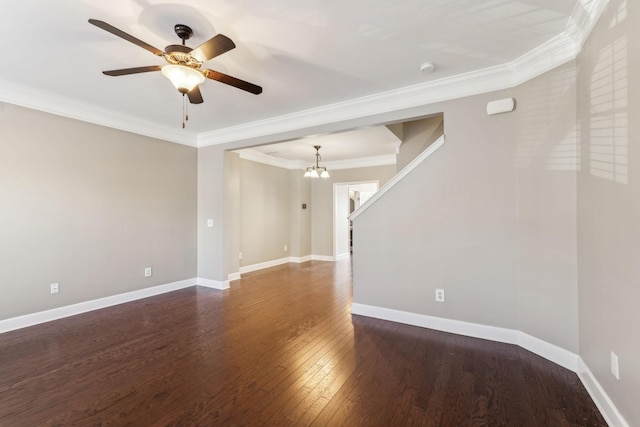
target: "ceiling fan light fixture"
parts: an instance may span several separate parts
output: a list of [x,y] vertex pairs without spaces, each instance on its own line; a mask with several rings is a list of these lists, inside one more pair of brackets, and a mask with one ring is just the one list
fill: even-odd
[[204,75],[198,70],[186,66],[170,64],[162,67],[161,71],[164,76],[167,77],[178,91],[184,94],[188,93],[197,86],[205,81]]

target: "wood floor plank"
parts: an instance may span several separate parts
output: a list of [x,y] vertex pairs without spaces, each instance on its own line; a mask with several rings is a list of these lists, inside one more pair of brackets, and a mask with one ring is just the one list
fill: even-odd
[[288,420],[295,423],[309,410],[320,397],[323,392],[335,381],[336,377],[334,370],[352,351],[353,336],[349,334],[342,337],[336,344],[333,352],[329,352],[320,359],[317,364],[318,368],[317,372],[300,387],[301,392],[294,392],[289,400],[285,405],[281,405],[279,416],[267,421],[277,425]]
[[449,334],[350,314],[351,298],[351,264],[349,259],[334,263],[317,261],[283,265],[246,274],[225,291],[194,287],[11,332],[0,334],[0,426],[126,425],[139,426],[309,426],[487,426],[606,425],[576,375],[519,347]]

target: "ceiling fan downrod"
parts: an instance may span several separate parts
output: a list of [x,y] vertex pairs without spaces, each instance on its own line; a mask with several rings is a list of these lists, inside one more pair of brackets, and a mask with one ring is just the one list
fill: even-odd
[[192,29],[188,26],[183,24],[177,24],[174,26],[174,30],[176,34],[182,41],[182,45],[185,46],[186,44],[186,40],[190,39],[192,37],[193,33]]

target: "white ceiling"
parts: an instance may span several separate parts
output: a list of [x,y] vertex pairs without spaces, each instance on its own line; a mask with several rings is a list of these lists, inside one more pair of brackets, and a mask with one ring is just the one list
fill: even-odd
[[[360,105],[398,91],[432,89],[491,70],[500,70],[499,80],[512,85],[518,81],[503,78],[506,74],[534,69],[538,73],[558,64],[548,63],[547,58],[564,62],[576,53],[605,0],[233,0],[186,0],[170,3],[154,0],[60,0],[24,0],[4,2],[0,7],[0,38],[5,42],[0,70],[0,100],[193,145],[208,145],[258,134],[266,124],[293,130],[305,112],[338,112],[357,100]],[[196,34],[188,43],[193,48],[220,32],[234,40],[237,48],[210,61],[205,66],[263,86],[264,92],[257,96],[208,79],[201,87],[205,104],[190,106],[187,129],[181,130],[181,96],[159,72],[117,77],[103,76],[102,70],[162,64],[162,59],[87,22],[88,18],[100,19],[158,48],[180,42],[172,28],[177,23],[190,25]],[[427,75],[419,70],[424,61],[435,61],[437,69]],[[559,46],[572,52],[558,56]]]

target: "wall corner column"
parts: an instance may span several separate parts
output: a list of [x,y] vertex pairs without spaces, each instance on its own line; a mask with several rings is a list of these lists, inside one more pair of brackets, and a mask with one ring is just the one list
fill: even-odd
[[225,169],[225,150],[220,146],[209,146],[198,149],[198,165],[197,178],[198,183],[197,200],[197,272],[198,278],[216,281],[223,283],[227,281],[228,275],[227,267],[228,263],[226,259],[229,255],[225,249],[225,194],[226,190]]

